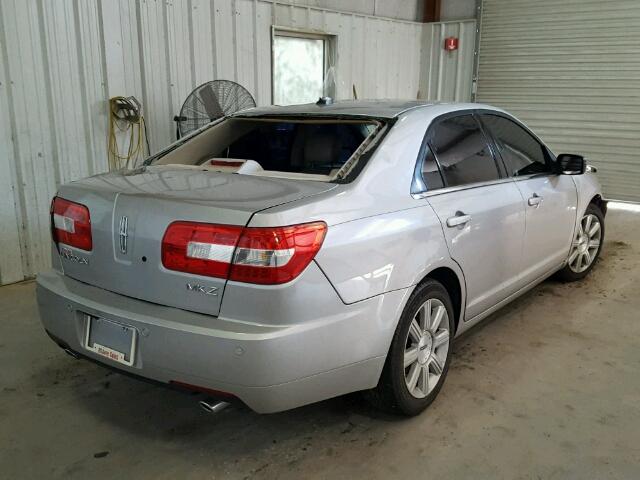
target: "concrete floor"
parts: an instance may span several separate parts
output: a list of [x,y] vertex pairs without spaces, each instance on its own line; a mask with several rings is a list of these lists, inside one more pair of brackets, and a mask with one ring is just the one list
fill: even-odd
[[383,415],[369,408],[356,394],[283,413],[261,416],[241,408],[229,409],[214,417],[197,408],[194,397],[143,383],[107,371],[88,362],[71,360],[46,337],[37,318],[33,282],[0,288],[0,478],[134,478],[138,479],[299,478],[381,478],[406,477],[543,479],[640,478],[640,304],[640,215],[610,210],[606,243],[602,259],[587,280],[573,285],[547,281],[456,342],[449,378],[435,403],[419,418],[403,419]]

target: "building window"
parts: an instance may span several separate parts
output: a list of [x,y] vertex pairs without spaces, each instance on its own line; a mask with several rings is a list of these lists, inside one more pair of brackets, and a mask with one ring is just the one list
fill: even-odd
[[273,104],[278,105],[285,105],[309,103],[316,102],[320,96],[333,94],[333,81],[326,82],[332,78],[330,68],[332,64],[329,53],[331,38],[320,35],[274,30],[273,41]]

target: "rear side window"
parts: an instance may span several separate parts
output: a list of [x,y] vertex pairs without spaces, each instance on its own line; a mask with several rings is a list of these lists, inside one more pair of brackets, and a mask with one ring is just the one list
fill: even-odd
[[497,147],[506,165],[508,173],[513,176],[518,176],[542,173],[547,173],[551,171],[545,148],[528,132],[518,124],[504,117],[493,115],[483,114],[481,118],[492,133],[496,141]]
[[421,173],[423,181],[426,186],[426,190],[430,191],[441,188],[444,186],[442,178],[435,158],[431,149],[427,146],[422,164]]
[[484,182],[499,179],[500,175],[495,161],[489,148],[485,137],[476,119],[472,115],[468,114],[445,119],[436,124],[431,135],[431,144],[445,179],[447,186],[457,186],[480,182]]

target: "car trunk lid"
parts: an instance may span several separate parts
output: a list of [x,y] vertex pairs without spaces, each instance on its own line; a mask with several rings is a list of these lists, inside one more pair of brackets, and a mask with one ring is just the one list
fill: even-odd
[[118,172],[100,175],[62,186],[58,194],[62,198],[85,205],[90,211],[93,249],[89,252],[60,245],[61,259],[65,274],[82,282],[135,298],[165,305],[213,315],[218,314],[226,280],[170,270],[163,267],[161,259],[162,238],[169,224],[177,220],[245,226],[255,212],[327,191],[336,185],[327,183],[276,178],[265,178],[165,166],[161,167],[148,167],[134,171]]

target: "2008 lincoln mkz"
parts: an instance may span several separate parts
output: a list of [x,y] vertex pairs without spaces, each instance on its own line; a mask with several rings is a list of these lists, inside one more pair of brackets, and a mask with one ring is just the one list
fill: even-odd
[[412,416],[422,411],[441,390],[451,360],[452,339],[555,272],[566,280],[579,280],[592,269],[603,244],[606,206],[592,168],[577,154],[554,155],[537,136],[505,111],[479,104],[433,104],[391,101],[354,101],[252,109],[215,121],[153,156],[139,166],[62,185],[52,203],[53,268],[37,277],[37,295],[42,321],[51,338],[69,352],[140,377],[208,393],[213,398],[234,398],[258,412],[274,412],[361,390],[378,406]]

